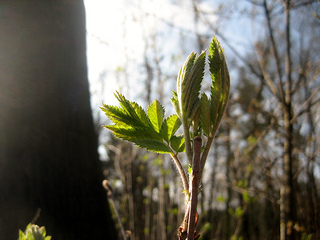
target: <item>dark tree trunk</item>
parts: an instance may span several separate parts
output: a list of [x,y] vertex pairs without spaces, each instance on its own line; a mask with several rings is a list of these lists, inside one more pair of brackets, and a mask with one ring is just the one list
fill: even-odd
[[18,239],[18,229],[24,229],[33,218],[38,208],[42,210],[37,224],[46,226],[48,235],[52,235],[55,240],[117,239],[115,232],[105,193],[101,187],[102,176],[97,151],[97,138],[94,131],[90,107],[87,74],[84,6],[82,1],[71,0],[49,1],[13,1],[0,1],[0,170],[0,240]]

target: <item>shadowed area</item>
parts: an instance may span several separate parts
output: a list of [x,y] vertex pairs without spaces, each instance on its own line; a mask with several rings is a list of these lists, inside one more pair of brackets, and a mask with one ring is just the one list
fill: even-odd
[[0,240],[17,239],[19,229],[24,230],[26,226],[33,218],[38,208],[42,211],[36,223],[45,226],[49,235],[56,239],[107,239],[116,239],[105,193],[101,185],[102,175],[97,150],[97,140],[93,125],[90,106],[87,74],[84,7],[82,1],[13,1],[1,3],[0,24],[0,187]]

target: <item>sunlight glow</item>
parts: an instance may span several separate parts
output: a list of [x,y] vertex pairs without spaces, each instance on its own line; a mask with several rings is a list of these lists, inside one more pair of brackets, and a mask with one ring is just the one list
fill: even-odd
[[[189,48],[192,44],[191,42],[183,46],[177,45],[182,31],[194,37],[194,33],[190,33],[194,30],[192,7],[187,3],[178,5],[166,0],[162,1],[142,0],[138,1],[134,0],[121,0],[117,1],[95,0],[85,0],[87,27],[87,46],[88,68],[88,76],[91,84],[92,100],[92,106],[100,105],[101,97],[106,104],[115,104],[115,102],[113,94],[115,90],[129,91],[131,92],[123,92],[128,95],[133,94],[141,94],[141,90],[137,89],[144,77],[141,77],[144,60],[147,49],[146,44],[150,46],[154,43],[149,41],[153,37],[157,38],[157,48],[166,53],[166,58],[171,59],[173,52],[182,51]],[[165,69],[169,71],[173,67],[169,60],[164,60],[162,63]],[[210,10],[210,6],[203,2],[203,8]],[[126,70],[126,77],[123,77],[123,70]],[[178,72],[178,67],[175,67],[174,71]],[[96,93],[101,94],[96,99]],[[103,95],[100,93],[104,87]],[[102,87],[103,81],[106,86]],[[174,27],[169,25],[174,23]]]

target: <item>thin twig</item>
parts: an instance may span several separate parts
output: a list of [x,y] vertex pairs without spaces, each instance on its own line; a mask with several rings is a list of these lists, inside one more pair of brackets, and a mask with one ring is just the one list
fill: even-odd
[[170,155],[174,162],[176,166],[182,180],[183,185],[185,193],[188,194],[189,190],[189,186],[186,174],[183,168],[179,159],[178,159],[177,155],[173,154],[170,154]]
[[282,75],[280,65],[280,59],[277,47],[275,41],[274,35],[273,33],[273,29],[271,25],[271,20],[270,13],[269,9],[267,5],[267,1],[265,0],[264,0],[263,5],[268,27],[270,43],[271,43],[271,47],[273,55],[276,65],[276,71],[278,76],[279,82],[280,95],[281,97],[282,103],[285,103],[285,95],[281,79],[282,77]]
[[109,183],[108,184],[108,180],[103,180],[102,184],[106,191],[107,191],[107,195],[110,203],[111,203],[114,210],[116,214],[118,223],[119,223],[121,233],[123,240],[128,240],[127,235],[121,220],[119,212],[116,206],[113,194],[113,190]]
[[34,217],[33,218],[30,223],[33,224],[35,224],[39,217],[40,217],[41,210],[39,207],[36,211],[36,213]]

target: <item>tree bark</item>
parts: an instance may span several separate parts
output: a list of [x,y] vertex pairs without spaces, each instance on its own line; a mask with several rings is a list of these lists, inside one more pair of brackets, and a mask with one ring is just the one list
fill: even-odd
[[97,137],[94,131],[89,98],[89,90],[87,77],[85,15],[83,1],[42,1],[35,0],[31,1],[1,1],[0,30],[0,153],[0,239],[17,239],[19,229],[24,230],[27,224],[33,219],[37,209],[41,208],[41,214],[36,223],[45,226],[48,234],[57,240],[90,239],[117,239],[108,205],[106,195],[101,184],[103,177],[97,152]]

